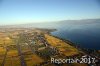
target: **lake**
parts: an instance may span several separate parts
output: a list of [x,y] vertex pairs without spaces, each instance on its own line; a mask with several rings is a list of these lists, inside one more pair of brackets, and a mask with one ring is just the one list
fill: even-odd
[[100,23],[96,23],[84,24],[74,24],[70,23],[72,24],[68,23],[70,24],[61,24],[57,25],[57,28],[56,26],[57,31],[53,32],[50,33],[53,35],[64,39],[69,40],[77,45],[78,45],[83,48],[87,48],[92,49],[100,50]]

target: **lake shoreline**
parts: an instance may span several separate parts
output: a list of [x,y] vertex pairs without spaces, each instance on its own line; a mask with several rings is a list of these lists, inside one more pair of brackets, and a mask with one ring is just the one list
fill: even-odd
[[80,46],[67,39],[64,39],[60,37],[53,35],[51,32],[53,32],[57,31],[57,29],[54,31],[49,32],[48,34],[61,40],[62,40],[67,43],[76,48],[80,51],[84,51],[83,52],[90,55],[91,53],[91,55],[98,54],[96,55],[97,57],[100,53],[99,52],[100,50],[92,49],[80,47]]

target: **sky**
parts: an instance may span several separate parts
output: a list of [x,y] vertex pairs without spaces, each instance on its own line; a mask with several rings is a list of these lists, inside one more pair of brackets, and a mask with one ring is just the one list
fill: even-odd
[[49,22],[63,20],[74,20],[87,19],[91,19],[100,18],[100,0],[0,0],[0,25],[18,24],[32,23],[39,22]]

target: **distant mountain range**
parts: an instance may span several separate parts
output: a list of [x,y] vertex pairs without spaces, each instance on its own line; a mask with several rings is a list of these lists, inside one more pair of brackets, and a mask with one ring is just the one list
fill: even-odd
[[76,25],[77,24],[83,24],[81,25],[88,24],[95,24],[96,23],[100,24],[100,19],[84,19],[82,20],[65,20],[52,22],[48,22],[38,23],[30,23],[17,25],[10,25],[0,26],[0,28],[54,28],[60,26],[67,25],[70,24],[68,25],[72,24]]

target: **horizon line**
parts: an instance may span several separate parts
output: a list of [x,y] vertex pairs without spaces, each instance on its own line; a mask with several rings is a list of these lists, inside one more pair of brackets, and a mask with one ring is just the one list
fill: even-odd
[[51,21],[47,21],[35,22],[34,23],[32,22],[27,23],[15,24],[8,24],[0,25],[1,26],[9,26],[20,25],[27,24],[31,24],[42,23],[46,23],[55,22],[68,21],[81,20],[89,20],[96,19],[100,19],[100,18],[89,18],[85,19],[70,19],[58,20]]

